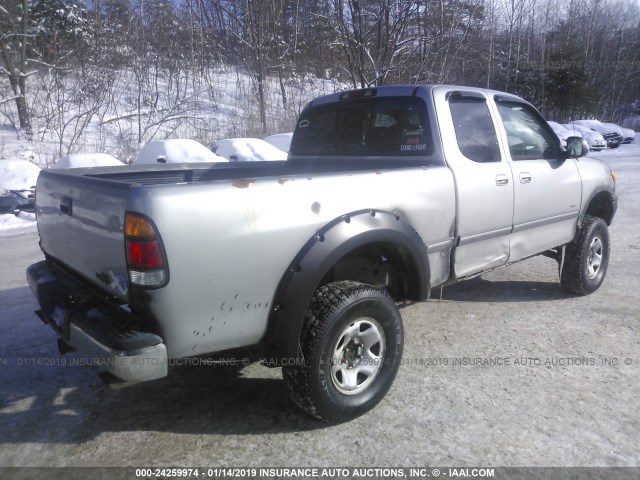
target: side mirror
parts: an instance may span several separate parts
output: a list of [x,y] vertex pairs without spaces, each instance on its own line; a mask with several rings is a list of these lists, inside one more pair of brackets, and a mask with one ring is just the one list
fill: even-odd
[[577,158],[585,156],[589,153],[589,146],[587,142],[581,137],[572,136],[567,138],[566,143],[566,150],[567,158]]

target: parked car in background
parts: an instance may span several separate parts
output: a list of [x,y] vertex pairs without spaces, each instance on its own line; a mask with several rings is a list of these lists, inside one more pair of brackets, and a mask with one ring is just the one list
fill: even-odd
[[574,135],[580,134],[587,142],[589,144],[590,150],[597,151],[601,151],[607,147],[607,142],[602,134],[587,127],[581,125],[575,124],[564,124],[563,126]]
[[22,211],[33,212],[34,208],[34,187],[41,169],[32,163],[26,160],[0,160],[0,214],[17,214]]
[[576,136],[583,137],[579,132],[573,132],[562,125],[556,122],[552,121],[546,121],[552,129],[556,135],[561,141],[563,147],[566,147],[566,142],[568,137],[572,136]]
[[636,132],[632,129],[621,127],[624,136],[622,144],[623,143],[628,144],[634,142]]
[[208,148],[195,140],[187,139],[167,139],[165,140],[157,140],[147,143],[141,150],[135,162],[137,165],[148,164],[187,163],[207,163],[226,162],[227,160],[217,155]]
[[283,151],[288,153],[291,141],[293,135],[293,131],[288,133],[284,133],[271,135],[262,139],[272,145]]
[[620,144],[622,140],[622,135],[616,129],[606,125],[601,122],[597,120],[589,119],[591,120],[576,120],[569,123],[575,124],[584,126],[603,135],[603,136],[607,142],[607,146],[610,148],[617,148]]
[[0,214],[17,214],[22,211],[33,212],[35,199],[34,189],[14,190],[0,190]]
[[213,150],[216,154],[223,157],[231,162],[269,161],[283,161],[287,160],[287,153],[283,151],[271,144],[263,140],[255,138],[231,138],[219,140],[215,143]]
[[104,153],[78,153],[76,154],[70,154],[61,158],[53,165],[49,168],[57,169],[64,168],[84,168],[110,166],[122,166],[123,163],[111,155]]
[[616,124],[610,123],[604,123],[603,121],[603,125],[616,133],[616,134],[619,138],[620,142],[620,144],[625,143],[624,140],[624,133],[622,127]]

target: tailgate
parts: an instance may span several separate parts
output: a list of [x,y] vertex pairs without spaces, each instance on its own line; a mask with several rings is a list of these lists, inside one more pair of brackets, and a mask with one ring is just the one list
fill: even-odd
[[52,257],[94,284],[127,302],[128,279],[125,253],[123,224],[130,192],[130,184],[87,177],[78,172],[48,171],[43,170],[38,179],[36,191],[36,206],[38,229],[41,241],[41,247],[48,257]]

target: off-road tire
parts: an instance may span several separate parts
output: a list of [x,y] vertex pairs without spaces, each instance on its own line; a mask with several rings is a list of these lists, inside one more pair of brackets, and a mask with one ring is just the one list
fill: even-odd
[[[384,290],[353,281],[338,281],[319,288],[315,293],[306,314],[301,334],[300,345],[302,361],[294,365],[287,364],[283,365],[283,376],[293,401],[303,410],[314,417],[326,422],[336,423],[346,421],[362,415],[378,404],[391,387],[401,362],[403,347],[403,328],[401,316],[394,302]],[[335,352],[340,351],[344,338],[351,338],[357,345],[360,340],[359,333],[350,337],[345,332],[360,332],[363,327],[362,342],[374,342],[378,335],[381,340],[370,349],[381,359],[377,372],[361,383],[360,369],[364,367],[355,360],[355,367],[347,367],[345,361],[338,362],[339,366],[332,370],[332,365],[337,365]],[[349,385],[350,391],[340,389],[340,380],[344,380],[344,386],[348,383],[340,370],[355,368],[356,384]],[[368,334],[373,340],[366,340]]]
[[597,290],[603,282],[608,265],[610,252],[610,242],[607,224],[602,218],[586,215],[583,220],[581,228],[576,238],[566,247],[565,258],[560,280],[561,287],[568,292],[579,295],[587,295]]

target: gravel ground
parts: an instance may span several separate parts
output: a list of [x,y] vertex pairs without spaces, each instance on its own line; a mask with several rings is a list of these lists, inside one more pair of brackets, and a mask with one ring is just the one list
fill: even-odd
[[[80,362],[82,355],[58,356],[53,333],[33,315],[36,304],[25,282],[25,267],[42,258],[34,232],[0,239],[0,466],[418,466],[640,466],[640,346],[638,333],[640,277],[640,145],[636,144],[595,155],[607,160],[618,173],[619,210],[611,230],[612,245],[611,262],[604,286],[592,296],[581,298],[568,297],[558,288],[556,263],[541,256],[443,290],[443,298],[402,308],[406,338],[404,363],[390,392],[375,410],[345,425],[325,426],[298,412],[289,399],[279,371],[253,365],[243,368],[179,367],[168,378],[115,391],[103,385],[94,367],[56,365],[59,360]],[[36,359],[50,364],[23,365]]]

